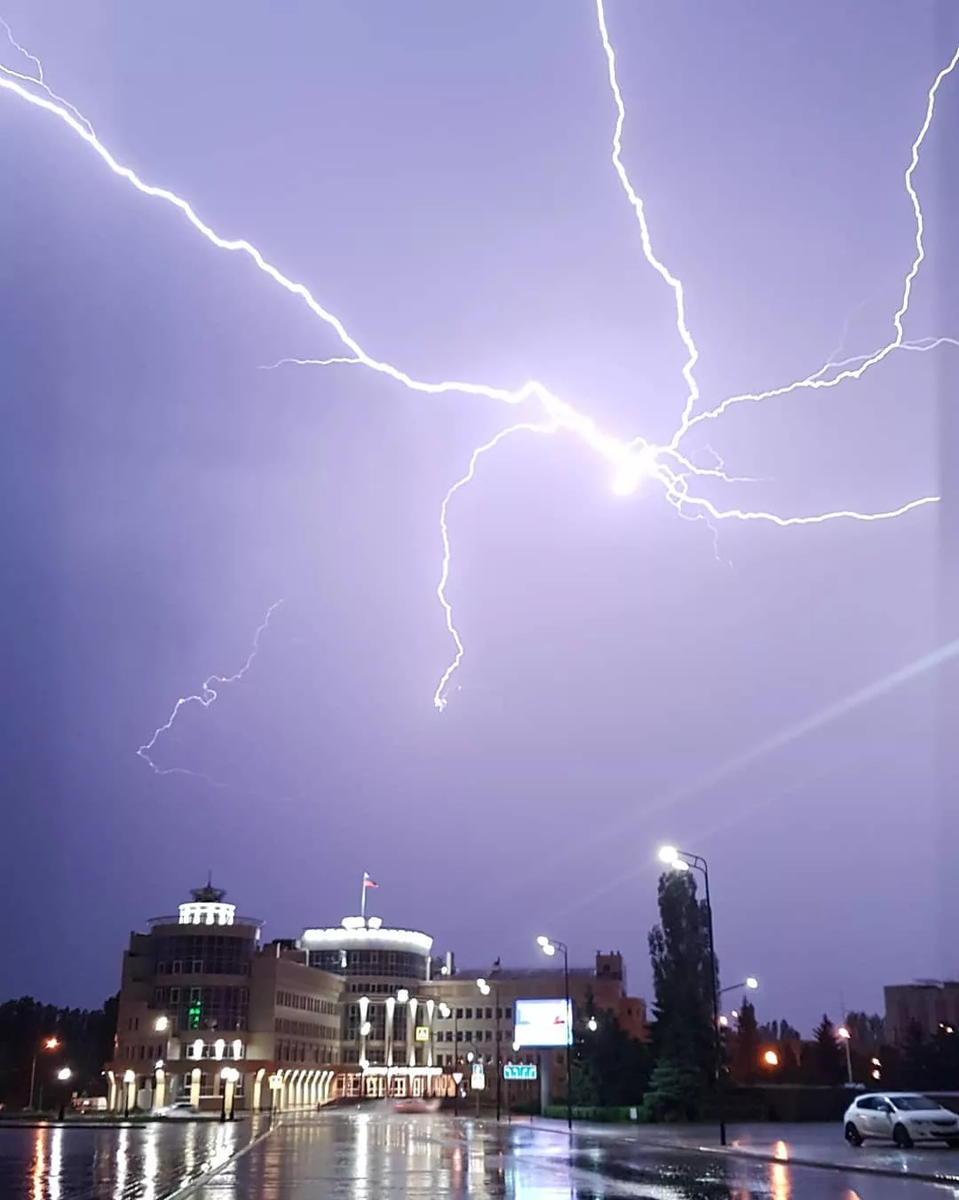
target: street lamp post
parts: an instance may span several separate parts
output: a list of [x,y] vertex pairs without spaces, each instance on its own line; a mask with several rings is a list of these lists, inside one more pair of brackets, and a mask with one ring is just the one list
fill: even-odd
[[566,1095],[567,1123],[569,1133],[572,1134],[572,1104],[571,1100],[572,1084],[572,1066],[571,1053],[573,1038],[571,1007],[569,988],[568,948],[565,943],[540,935],[536,941],[546,955],[551,956],[555,954],[557,949],[562,950],[564,963],[564,978],[566,1041],[566,1072],[567,1076]]
[[838,1036],[844,1043],[845,1055],[847,1071],[847,1081],[850,1086],[853,1084],[853,1073],[850,1044],[851,1038],[850,1030],[845,1026],[840,1026],[837,1032]]
[[40,1050],[52,1050],[56,1049],[61,1045],[60,1040],[54,1036],[50,1036],[43,1039],[38,1048],[35,1049],[32,1061],[28,1106],[32,1111],[34,1102],[36,1071],[38,1057]]
[[698,870],[704,878],[710,972],[711,995],[713,1014],[713,1036],[715,1059],[715,1077],[719,1115],[720,1145],[725,1146],[727,1141],[724,1105],[723,1066],[722,1060],[723,1046],[721,1034],[718,977],[718,971],[715,951],[713,921],[708,864],[702,856],[665,845],[659,852],[660,861],[677,870]]
[[[477,980],[477,985],[482,995],[489,996],[492,992],[495,1015],[495,1054],[494,1058],[496,1074],[496,1117],[498,1123],[501,1119],[502,1099],[502,1077],[500,1035],[501,1001],[498,983],[491,984],[485,979],[481,978]],[[494,964],[491,975],[498,970],[498,966]]]
[[453,1073],[454,1081],[454,1117],[458,1115],[459,1086],[462,1075],[457,1079],[459,1063],[459,1052],[457,1036],[458,1032],[458,1024],[455,1007],[452,1007],[445,1002],[441,1002],[439,1006],[440,1015],[445,1019],[453,1015],[453,1042],[454,1048],[453,1063],[454,1069]]

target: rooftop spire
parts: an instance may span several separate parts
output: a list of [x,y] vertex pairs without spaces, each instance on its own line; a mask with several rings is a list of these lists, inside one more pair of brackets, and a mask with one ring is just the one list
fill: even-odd
[[217,888],[212,885],[212,872],[209,872],[206,886],[195,889],[191,889],[191,895],[194,901],[198,903],[218,903],[222,901],[226,894],[226,890]]

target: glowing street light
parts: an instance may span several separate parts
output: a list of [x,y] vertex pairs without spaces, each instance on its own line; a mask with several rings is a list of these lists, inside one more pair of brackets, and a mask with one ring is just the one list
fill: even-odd
[[770,1068],[778,1067],[780,1060],[778,1053],[774,1049],[770,1049],[765,1051],[762,1057],[763,1064]]
[[851,1033],[847,1026],[840,1026],[837,1030],[837,1036],[844,1044],[847,1072],[847,1081],[850,1086],[853,1082],[853,1074],[850,1045]]
[[168,1016],[162,1015],[157,1017],[154,1023],[154,1029],[158,1032],[165,1032],[169,1027],[170,1022]]
[[65,1066],[58,1070],[56,1078],[61,1082],[65,1082],[72,1077],[72,1072],[71,1068]]
[[60,1040],[55,1036],[48,1036],[42,1040],[38,1049],[34,1052],[31,1069],[30,1088],[28,1107],[32,1110],[34,1101],[36,1068],[38,1055],[40,1051],[49,1051],[57,1049],[61,1044]]
[[738,991],[742,989],[751,990],[756,990],[760,986],[758,981],[753,975],[734,985],[729,985],[719,990],[718,997],[733,991]]
[[566,1036],[566,1045],[567,1049],[566,1066],[567,1075],[566,1090],[567,1123],[569,1135],[572,1135],[572,1080],[571,1051],[573,1039],[569,985],[568,948],[564,942],[551,939],[541,934],[537,939],[537,943],[546,955],[552,957],[558,949],[562,950],[564,962],[564,981]]
[[598,1025],[596,1018],[592,1015],[587,1022],[587,1027],[590,1032],[596,1032]]

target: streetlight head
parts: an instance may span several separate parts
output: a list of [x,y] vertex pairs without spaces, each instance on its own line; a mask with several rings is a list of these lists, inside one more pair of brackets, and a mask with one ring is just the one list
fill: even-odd
[[720,1015],[719,1019],[719,1023],[720,1027],[725,1028],[728,1026],[728,1018],[724,1015]]
[[746,988],[752,990],[757,989],[759,985],[758,980],[754,977],[751,976],[746,978],[745,983]]
[[486,979],[481,977],[476,980],[477,986],[482,992],[487,986],[487,982]]
[[43,1044],[45,1049],[56,1049],[60,1044],[59,1039],[53,1036],[52,1036],[45,1039]]
[[544,935],[541,935],[537,937],[536,941],[539,946],[543,948],[547,947],[550,943],[550,939]]
[[446,1020],[451,1014],[451,1007],[445,1002],[441,1002],[439,1006],[438,1005],[440,1016]]
[[62,1067],[57,1073],[57,1079],[61,1081],[66,1081],[70,1079],[72,1075],[72,1070],[68,1067]]
[[556,951],[556,947],[551,943],[547,942],[542,948],[544,952],[547,956],[551,956],[555,955]]
[[663,845],[658,852],[658,857],[661,862],[668,865],[675,866],[679,861],[679,853],[675,846],[669,845]]
[[731,1010],[731,1014],[730,1014],[732,1018],[738,1020],[740,1015],[738,1010]]
[[397,1003],[408,1003],[410,996],[409,990],[405,988],[400,988],[397,992],[396,997]]
[[598,1024],[596,1018],[591,1016],[588,1020],[587,1027],[590,1032],[594,1032],[598,1029]]
[[849,1040],[851,1036],[850,1032],[848,1028],[844,1026],[840,1026],[837,1031],[837,1035],[840,1039],[845,1040]]
[[779,1055],[775,1050],[769,1049],[763,1055],[763,1061],[766,1066],[771,1067],[775,1067],[779,1065]]
[[169,1017],[162,1015],[157,1017],[154,1024],[155,1030],[158,1032],[162,1032],[167,1030],[169,1026]]

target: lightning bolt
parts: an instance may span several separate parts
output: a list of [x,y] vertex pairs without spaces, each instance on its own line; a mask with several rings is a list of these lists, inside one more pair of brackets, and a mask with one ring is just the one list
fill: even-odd
[[84,115],[71,104],[49,88],[45,81],[43,67],[40,59],[33,54],[16,40],[8,23],[0,16],[0,23],[9,45],[33,66],[33,74],[18,72],[0,63],[0,71],[9,77],[41,88],[48,98],[65,109],[93,136],[93,127]]
[[558,426],[556,422],[540,423],[519,423],[501,430],[485,443],[472,452],[466,472],[447,491],[441,503],[439,520],[443,549],[440,578],[436,589],[436,593],[444,612],[447,630],[455,645],[455,655],[441,677],[435,691],[433,701],[436,708],[441,711],[446,707],[445,693],[451,677],[459,667],[465,652],[460,634],[453,621],[452,607],[446,595],[451,559],[451,546],[447,521],[449,504],[456,493],[472,481],[480,458],[513,434],[523,431],[542,434],[555,433]]
[[247,674],[258,654],[261,637],[269,626],[272,615],[285,602],[281,599],[272,603],[255,633],[249,655],[240,669],[230,676],[210,675],[204,680],[198,693],[181,697],[176,702],[167,720],[155,730],[149,741],[139,747],[137,753],[157,775],[184,774],[198,776],[217,786],[222,786],[208,776],[181,767],[161,768],[154,762],[151,756],[158,740],[172,728],[181,710],[190,705],[196,704],[207,710],[218,698],[218,688],[238,682]]
[[596,0],[596,10],[600,35],[607,62],[608,80],[617,111],[612,147],[612,162],[622,187],[635,213],[639,226],[643,252],[647,261],[673,291],[676,314],[676,328],[688,355],[682,371],[688,390],[683,415],[684,423],[692,411],[700,393],[693,371],[700,355],[686,322],[685,296],[682,283],[657,257],[653,249],[643,201],[634,189],[622,160],[622,136],[626,118],[625,106],[617,77],[615,53],[608,33],[603,0]]
[[924,240],[924,217],[913,179],[920,160],[920,151],[932,123],[937,95],[941,85],[959,64],[959,46],[948,63],[938,72],[928,92],[924,119],[911,148],[910,160],[905,172],[904,181],[915,219],[915,254],[905,277],[899,306],[893,317],[894,337],[879,350],[861,360],[857,366],[843,369],[833,376],[825,376],[821,371],[805,378],[764,392],[744,393],[727,398],[712,409],[690,416],[686,414],[670,442],[670,447],[676,447],[693,426],[705,420],[714,420],[734,405],[741,403],[755,403],[786,396],[802,390],[816,390],[832,388],[843,382],[860,379],[868,370],[877,365],[902,346],[904,340],[903,321],[908,311],[913,285],[925,256]]
[[[622,161],[622,137],[626,116],[603,0],[596,0],[596,13],[616,115],[610,160],[637,219],[644,258],[673,292],[677,332],[687,355],[682,371],[687,393],[678,427],[666,445],[658,446],[641,436],[628,440],[600,431],[592,420],[533,379],[516,389],[462,380],[423,381],[365,351],[336,315],[321,304],[306,285],[287,276],[247,239],[223,237],[200,217],[188,201],[170,189],[145,182],[133,169],[119,162],[102,142],[84,116],[46,87],[39,60],[8,39],[37,66],[36,75],[26,75],[0,65],[0,89],[49,116],[80,138],[111,173],[145,196],[173,207],[212,247],[244,256],[275,284],[300,301],[335,335],[348,355],[318,359],[284,359],[262,369],[272,370],[282,365],[360,365],[415,392],[433,396],[453,393],[483,398],[512,406],[538,404],[545,420],[511,425],[472,453],[467,473],[452,486],[442,501],[440,516],[443,557],[437,593],[456,652],[433,697],[438,709],[445,706],[445,692],[464,652],[446,595],[451,555],[447,521],[449,504],[456,492],[473,479],[479,458],[519,430],[574,434],[610,467],[612,490],[625,496],[647,481],[660,484],[666,500],[682,515],[717,522],[726,520],[761,521],[782,527],[822,523],[839,519],[874,521],[894,518],[936,501],[936,496],[921,497],[886,511],[865,513],[848,509],[785,517],[772,512],[724,508],[690,491],[690,479],[706,477],[733,483],[738,477],[726,475],[718,456],[715,468],[700,468],[678,448],[694,425],[719,418],[733,404],[766,400],[803,390],[833,387],[848,379],[857,379],[897,349],[929,350],[951,339],[926,339],[906,344],[902,330],[913,284],[924,257],[922,211],[913,183],[922,145],[932,121],[938,89],[959,63],[959,50],[936,77],[928,93],[925,119],[914,143],[904,180],[916,220],[916,253],[905,279],[901,303],[893,318],[894,339],[874,354],[826,366],[807,378],[764,393],[746,393],[729,397],[712,409],[694,412],[701,394],[693,371],[700,356],[686,321],[686,301],[682,283],[655,254],[644,207]],[[179,699],[168,721],[138,753],[157,770],[148,754],[159,736],[170,727],[182,705],[195,702],[207,707],[216,697],[215,687],[242,677],[256,653],[257,643],[242,672],[227,679],[211,675],[199,695]]]

